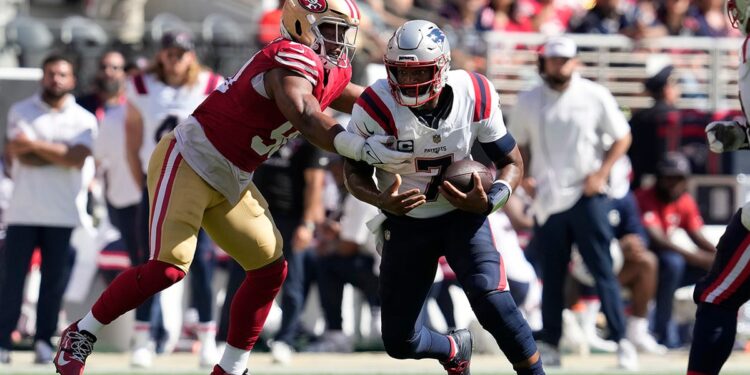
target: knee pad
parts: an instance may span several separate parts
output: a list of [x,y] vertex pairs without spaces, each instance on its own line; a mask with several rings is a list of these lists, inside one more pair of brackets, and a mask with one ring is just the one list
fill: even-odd
[[136,276],[139,289],[147,293],[155,293],[165,289],[181,280],[186,276],[185,272],[176,266],[168,263],[157,260],[151,260],[141,266]]

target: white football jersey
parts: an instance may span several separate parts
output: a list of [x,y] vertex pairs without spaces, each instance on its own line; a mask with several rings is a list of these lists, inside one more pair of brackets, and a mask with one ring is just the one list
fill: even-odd
[[442,181],[442,174],[451,163],[470,157],[471,148],[475,140],[485,143],[496,141],[507,134],[498,102],[498,95],[489,80],[482,75],[454,69],[448,73],[447,85],[453,90],[453,103],[447,118],[441,120],[436,130],[417,118],[409,108],[396,103],[392,95],[387,80],[382,79],[367,88],[354,105],[348,130],[366,137],[373,135],[394,135],[397,139],[395,147],[400,151],[413,153],[412,163],[378,165],[376,171],[378,186],[382,191],[394,182],[396,173],[402,176],[400,193],[418,187],[427,197],[427,203],[409,212],[408,216],[419,218],[435,217],[455,209],[437,190]]
[[138,109],[143,119],[143,141],[140,151],[140,157],[144,174],[147,170],[150,157],[160,138],[173,130],[179,123],[188,118],[199,104],[217,87],[225,81],[218,75],[210,71],[201,71],[196,84],[173,87],[165,84],[153,73],[133,76],[128,82],[127,89],[127,100]]

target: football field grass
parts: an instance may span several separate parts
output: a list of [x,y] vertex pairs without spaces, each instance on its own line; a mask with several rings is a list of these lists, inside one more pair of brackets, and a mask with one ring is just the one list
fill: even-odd
[[[395,360],[382,353],[324,354],[296,354],[290,364],[284,365],[275,364],[268,353],[253,353],[248,364],[250,375],[445,375],[443,368],[435,360]],[[687,353],[683,351],[668,354],[664,356],[640,356],[640,372],[629,372],[616,369],[616,357],[611,354],[594,354],[587,356],[563,356],[563,368],[545,369],[549,375],[686,375]],[[197,356],[183,353],[157,357],[154,362],[153,367],[147,370],[130,368],[128,355],[120,353],[94,353],[87,362],[86,375],[209,375],[211,369],[199,369]],[[55,371],[52,365],[32,365],[33,357],[30,352],[14,352],[11,365],[0,365],[0,375],[54,375]],[[510,375],[514,374],[510,365],[502,355],[476,355],[472,360],[472,375]],[[750,375],[750,353],[735,352],[725,367],[721,375]]]

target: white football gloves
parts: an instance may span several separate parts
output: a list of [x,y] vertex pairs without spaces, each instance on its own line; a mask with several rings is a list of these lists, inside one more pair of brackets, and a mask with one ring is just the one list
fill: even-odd
[[716,153],[747,149],[750,149],[748,141],[750,134],[747,125],[734,121],[715,121],[708,124],[705,129],[710,150]]
[[394,144],[396,140],[394,136],[376,135],[365,138],[353,133],[344,131],[337,134],[334,139],[334,143],[337,153],[348,158],[358,161],[363,161],[370,165],[385,164],[400,164],[411,160],[413,157],[411,153],[400,152],[391,148]]

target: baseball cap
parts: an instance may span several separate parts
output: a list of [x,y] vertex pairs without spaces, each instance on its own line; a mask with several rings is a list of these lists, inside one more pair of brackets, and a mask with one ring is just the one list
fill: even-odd
[[575,42],[571,39],[566,37],[559,36],[550,38],[544,45],[542,52],[542,56],[547,57],[553,57],[574,58],[577,53],[577,46]]
[[688,159],[683,154],[676,152],[669,152],[664,155],[657,165],[656,171],[658,175],[665,176],[671,176],[686,177],[690,175],[691,169]]
[[192,37],[189,33],[182,31],[175,31],[173,32],[167,32],[162,36],[161,41],[161,48],[165,49],[174,47],[189,51],[194,49],[194,45]]
[[670,76],[674,70],[674,65],[669,65],[662,68],[659,72],[652,76],[647,79],[644,83],[645,88],[652,93],[659,93],[669,81]]

